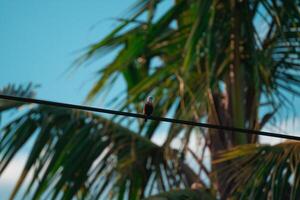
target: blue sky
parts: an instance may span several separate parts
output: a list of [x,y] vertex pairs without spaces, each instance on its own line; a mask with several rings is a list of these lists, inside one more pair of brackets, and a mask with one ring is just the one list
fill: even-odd
[[[84,68],[81,68],[71,74],[64,74],[65,71],[80,54],[80,50],[103,37],[115,27],[116,22],[112,19],[126,15],[126,9],[136,0],[111,0],[107,1],[95,0],[29,0],[25,1],[11,0],[0,0],[0,24],[1,28],[0,35],[0,89],[9,83],[24,84],[31,82],[42,85],[37,91],[37,97],[43,99],[79,104],[83,102],[85,96],[95,80],[95,72],[103,65],[111,60],[111,55]],[[11,189],[11,178],[14,174],[16,170],[22,170],[21,164],[24,163],[24,155],[21,153],[15,163],[11,166],[6,176],[0,178],[0,199],[7,199],[7,191]],[[279,123],[280,127],[287,132],[291,133],[300,130],[300,121],[297,117],[294,123],[290,118]],[[299,105],[299,98],[297,98],[294,103],[298,116],[300,111],[297,105]]]
[[[126,8],[135,1],[133,0],[112,0],[108,1],[92,0],[85,1],[75,0],[36,0],[20,1],[0,0],[0,26],[1,24],[0,39],[1,44],[0,53],[0,88],[10,83],[24,84],[31,82],[42,85],[38,90],[38,98],[75,103],[81,103],[86,95],[87,91],[95,80],[94,72],[99,68],[99,62],[93,63],[93,65],[84,69],[80,69],[71,74],[65,74],[64,72],[80,54],[80,50],[103,37],[113,29],[116,24],[113,18],[119,17],[125,14]],[[110,58],[109,56],[101,60],[101,64],[107,62]]]

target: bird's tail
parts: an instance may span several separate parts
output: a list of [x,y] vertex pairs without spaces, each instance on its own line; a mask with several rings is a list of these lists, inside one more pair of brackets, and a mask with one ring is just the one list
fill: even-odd
[[147,122],[147,118],[148,120],[147,116],[144,120],[144,122]]

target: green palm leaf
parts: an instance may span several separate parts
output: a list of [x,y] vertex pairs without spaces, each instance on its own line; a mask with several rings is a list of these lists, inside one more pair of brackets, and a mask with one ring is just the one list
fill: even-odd
[[[29,110],[26,113],[4,127],[0,139],[0,175],[23,145],[28,142],[34,142],[23,171],[12,194],[12,200],[22,185],[29,172],[34,175],[28,177],[30,181],[23,198],[39,199],[44,198],[55,199],[59,198],[70,199],[77,197],[85,198],[112,197],[135,199],[171,188],[177,188],[183,185],[193,184],[184,179],[185,175],[180,166],[185,165],[178,160],[176,151],[171,149],[167,159],[164,155],[164,149],[156,145],[149,140],[136,134],[132,131],[100,116],[83,112],[58,108],[40,106]],[[150,185],[159,185],[158,189],[154,190]]]
[[184,190],[176,190],[159,194],[145,199],[146,200],[211,200],[216,199],[209,191],[203,190],[191,190],[188,189]]
[[[31,98],[35,96],[35,92],[34,91],[38,86],[30,83],[26,86],[21,86],[23,85],[17,86],[13,84],[10,84],[4,87],[0,90],[0,94],[2,94],[14,96],[28,97]],[[21,107],[19,106],[24,105],[23,103],[11,101],[4,100],[0,99],[0,112],[14,108]]]
[[[123,99],[117,98],[121,108],[139,111],[140,104],[147,95],[151,94],[159,99],[166,97],[172,98],[174,107],[180,102],[181,106],[177,107],[174,116],[185,109],[195,111],[181,113],[188,119],[200,119],[209,115],[206,108],[200,107],[199,104],[208,104],[207,90],[220,93],[224,92],[220,85],[225,83],[227,96],[232,101],[229,115],[234,126],[251,128],[258,127],[258,112],[260,98],[265,98],[273,105],[273,110],[277,110],[280,102],[287,102],[284,91],[299,95],[299,44],[296,39],[300,36],[298,29],[300,25],[299,6],[293,1],[279,3],[272,1],[238,2],[233,5],[227,2],[193,0],[188,2],[184,1],[176,1],[159,19],[139,24],[134,21],[139,18],[141,13],[146,13],[154,7],[147,5],[152,1],[141,1],[138,7],[142,7],[130,19],[121,24],[122,28],[129,27],[126,31],[119,30],[100,42],[98,46],[93,45],[87,53],[86,60],[99,58],[97,52],[106,52],[106,48],[116,49],[112,44],[122,48],[112,63],[100,70],[99,79],[91,90],[87,99],[90,100],[101,92],[105,86],[109,86],[116,77],[124,77],[127,87],[127,96]],[[267,28],[259,26],[258,19],[269,25]],[[153,64],[157,58],[162,62],[155,68]],[[241,41],[233,41],[233,34],[240,34],[236,37]],[[235,73],[235,79],[230,81],[231,73]],[[155,7],[159,5],[161,1],[153,1]],[[232,65],[238,65],[234,70]],[[232,23],[234,17],[238,19]],[[231,84],[233,80],[238,84]]]
[[248,198],[257,199],[298,199],[300,195],[300,176],[299,172],[300,168],[300,142],[287,142],[273,146],[265,145],[260,146],[254,145],[246,145],[235,148],[227,152],[220,154],[218,159],[214,161],[215,164],[230,161],[231,164],[219,172],[227,174],[224,178],[227,186],[231,186],[231,190],[229,191],[236,199],[250,199]]

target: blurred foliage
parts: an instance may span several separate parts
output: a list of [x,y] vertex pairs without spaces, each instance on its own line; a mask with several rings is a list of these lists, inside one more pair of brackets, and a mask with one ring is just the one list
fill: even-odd
[[70,199],[74,196],[82,198],[92,199],[115,197],[122,199],[127,195],[132,199],[138,199],[147,189],[149,194],[155,192],[154,186],[160,190],[171,188],[188,187],[188,172],[192,171],[189,167],[175,159],[177,152],[173,149],[166,158],[163,153],[163,149],[146,138],[142,137],[131,131],[100,116],[75,110],[50,107],[38,106],[29,110],[25,114],[3,127],[0,139],[0,175],[4,171],[12,159],[24,144],[29,141],[34,142],[27,161],[11,197],[12,200],[29,173],[30,184],[26,188],[24,198],[37,199],[55,199],[59,198]]
[[[126,91],[124,95],[117,94],[110,104],[118,105],[118,109],[133,112],[140,112],[147,94],[155,97],[155,108],[154,115],[161,116],[169,115],[176,118],[259,130],[275,116],[280,107],[289,105],[288,92],[294,95],[299,95],[300,43],[299,44],[300,25],[299,2],[292,0],[255,0],[251,1],[191,0],[175,0],[170,3],[170,8],[164,13],[156,12],[163,0],[138,0],[126,17],[119,20],[119,26],[104,38],[89,47],[84,55],[76,61],[79,65],[91,61],[111,52],[117,52],[116,57],[107,65],[100,68],[98,72],[99,77],[87,96],[87,101],[95,100],[100,95],[107,95],[114,83],[121,78],[124,82]],[[285,143],[274,146],[260,146],[256,137],[225,131],[205,130],[173,124],[166,130],[167,138],[161,145],[154,144],[154,136],[161,124],[151,120],[146,124],[138,120],[131,121],[125,118],[109,119],[96,114],[45,106],[31,106],[21,115],[2,127],[0,137],[0,177],[18,152],[28,143],[34,143],[23,171],[11,195],[12,200],[21,188],[25,188],[24,199],[140,199],[144,198],[155,199],[231,199],[249,198],[260,199],[299,199],[299,152],[298,143]],[[31,89],[19,89],[11,86],[4,90],[12,95],[33,96]],[[20,105],[1,101],[1,110],[17,107]],[[123,121],[139,124],[135,131],[123,126]],[[266,113],[260,113],[262,108],[268,108]],[[212,160],[211,166],[203,161]],[[29,179],[29,185],[24,184],[25,179]]]
[[278,199],[298,199],[300,196],[300,142],[295,142],[289,141],[274,146],[264,145],[255,145],[253,144],[240,146],[219,155],[221,157],[213,162],[218,163],[231,160],[233,160],[232,164],[221,170],[229,172],[230,176],[225,177],[227,184],[232,186],[230,192],[234,197],[234,199]]
[[[10,84],[6,86],[0,90],[0,94],[2,94],[14,96],[19,96],[32,98],[35,96],[35,92],[34,91],[38,86],[31,83],[26,86],[25,87],[21,85],[17,86],[14,84]],[[25,104],[23,104],[19,102],[9,101],[0,99],[0,112],[14,108],[18,107]]]
[[193,190],[187,189],[185,190],[177,190],[163,193],[144,199],[147,200],[211,200],[216,199],[208,192],[210,191],[197,190]]

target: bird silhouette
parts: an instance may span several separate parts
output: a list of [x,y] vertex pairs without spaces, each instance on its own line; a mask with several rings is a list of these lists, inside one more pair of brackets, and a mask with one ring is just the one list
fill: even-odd
[[[150,96],[148,96],[144,105],[144,111],[143,109],[144,115],[146,115],[148,118],[153,112],[153,108],[154,110],[153,103],[153,98]],[[145,118],[145,123],[147,120],[147,118]]]

